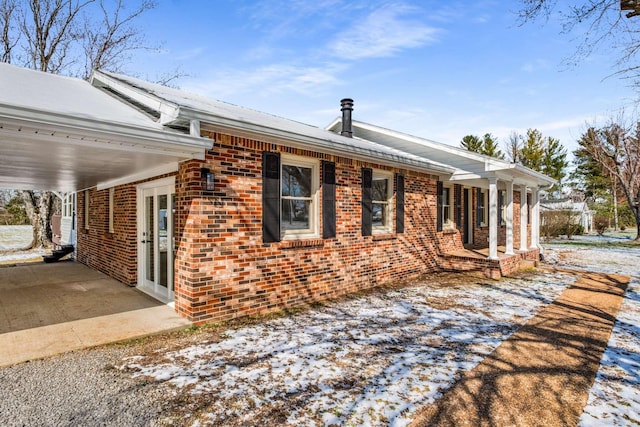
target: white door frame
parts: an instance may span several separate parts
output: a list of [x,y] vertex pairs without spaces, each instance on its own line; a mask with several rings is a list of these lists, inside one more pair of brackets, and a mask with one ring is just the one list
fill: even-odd
[[[175,176],[161,179],[136,185],[137,201],[137,269],[138,275],[137,288],[164,303],[173,304],[174,300],[174,272],[173,268],[174,258],[174,241],[172,197],[175,193]],[[166,287],[160,284],[159,280],[162,276],[160,270],[161,262],[154,262],[153,266],[154,270],[153,280],[148,280],[146,273],[148,251],[153,251],[153,260],[159,260],[161,251],[160,242],[158,214],[157,216],[158,196],[167,195],[166,220],[166,273]],[[145,205],[146,197],[153,197],[154,211],[152,215],[153,221],[152,227],[158,237],[148,240],[146,234],[146,223],[147,219]]]

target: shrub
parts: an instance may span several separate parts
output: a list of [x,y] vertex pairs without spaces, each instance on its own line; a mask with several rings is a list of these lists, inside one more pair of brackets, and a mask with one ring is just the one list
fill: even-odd
[[599,215],[595,217],[593,222],[594,228],[599,235],[603,235],[609,225],[609,218],[605,216]]

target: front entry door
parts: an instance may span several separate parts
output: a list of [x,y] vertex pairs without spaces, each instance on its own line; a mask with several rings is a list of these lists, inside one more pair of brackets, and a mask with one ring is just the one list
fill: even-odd
[[148,183],[138,186],[138,288],[164,302],[172,302],[174,297],[174,264],[173,213],[175,209],[175,201],[174,178]]

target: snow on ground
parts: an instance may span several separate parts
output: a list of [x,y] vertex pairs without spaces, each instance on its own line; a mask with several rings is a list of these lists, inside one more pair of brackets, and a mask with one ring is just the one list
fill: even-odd
[[[640,425],[640,249],[632,249],[620,247],[592,246],[576,247],[558,244],[549,245],[546,258],[561,265],[588,270],[629,275],[632,279],[626,293],[606,350],[601,361],[601,365],[579,424],[583,427],[610,425],[617,426]],[[582,236],[578,241],[608,243],[605,237]]]
[[176,351],[161,350],[155,355],[137,356],[127,360],[122,368],[132,370],[134,376],[146,376],[172,385],[177,392],[201,396],[206,403],[203,415],[193,415],[195,425],[243,424],[278,408],[286,414],[286,424],[317,426],[339,425],[404,426],[410,421],[417,405],[435,401],[443,390],[451,386],[462,371],[470,370],[522,324],[559,295],[576,278],[568,275],[544,273],[521,278],[489,283],[439,284],[437,278],[432,282],[332,304],[326,307],[290,317],[271,320],[259,325],[228,331],[227,336],[219,342],[195,345]]
[[15,249],[27,246],[30,242],[32,237],[32,227],[29,225],[0,225],[0,251]]
[[15,261],[24,261],[39,258],[47,252],[43,249],[37,249],[25,251],[12,251],[26,246],[30,243],[32,236],[32,227],[29,225],[18,225],[10,226],[4,225],[0,227],[0,263]]

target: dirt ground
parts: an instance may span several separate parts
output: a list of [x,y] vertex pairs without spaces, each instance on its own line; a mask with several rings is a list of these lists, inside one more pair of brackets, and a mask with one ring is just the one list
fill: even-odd
[[433,426],[559,426],[576,425],[586,403],[590,387],[593,382],[615,321],[629,277],[596,273],[580,273],[580,278],[558,298],[497,348],[490,356],[466,374],[436,402],[420,409],[412,427]]

